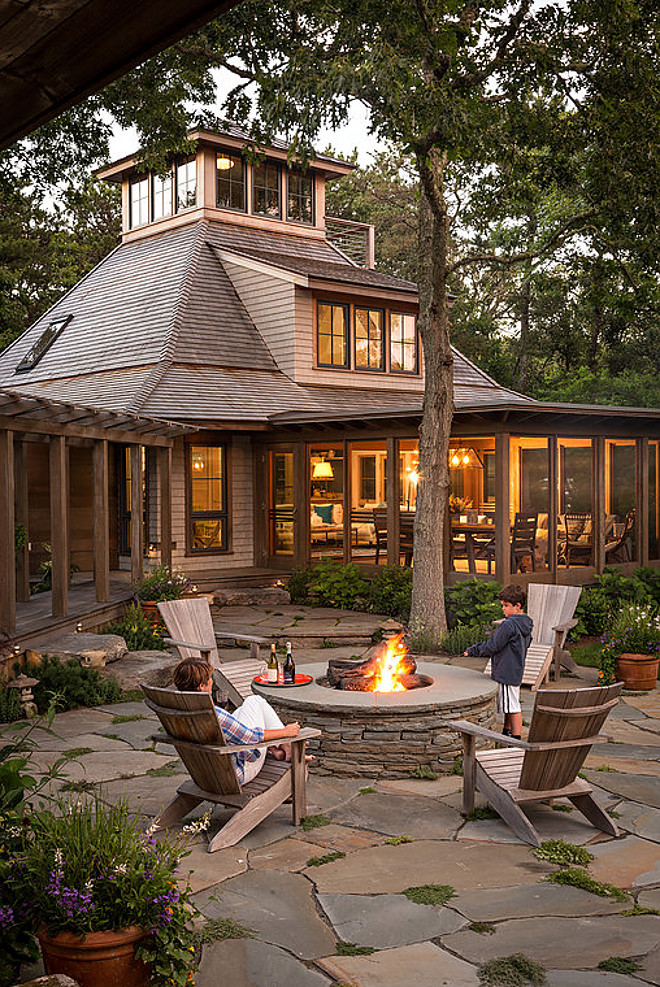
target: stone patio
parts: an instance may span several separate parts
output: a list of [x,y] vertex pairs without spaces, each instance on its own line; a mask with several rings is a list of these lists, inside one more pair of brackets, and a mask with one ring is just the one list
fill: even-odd
[[[653,914],[624,915],[636,902],[645,909],[660,909],[660,694],[624,696],[605,728],[614,741],[593,749],[585,772],[600,802],[617,817],[622,836],[613,841],[589,826],[576,810],[568,813],[543,805],[532,811],[543,836],[587,845],[595,858],[588,869],[595,878],[619,884],[632,894],[627,905],[543,880],[558,868],[540,861],[497,818],[467,822],[460,814],[460,778],[377,780],[313,776],[308,784],[308,813],[328,815],[332,823],[305,832],[290,826],[290,808],[284,805],[237,846],[208,855],[205,835],[198,836],[192,854],[184,860],[200,911],[209,918],[229,917],[251,931],[253,938],[227,940],[204,946],[197,987],[340,987],[440,987],[478,987],[477,967],[490,958],[522,952],[547,967],[549,987],[615,987],[660,983],[660,916]],[[168,748],[151,742],[156,723],[141,703],[129,703],[59,714],[37,757],[44,766],[64,750],[83,749],[67,768],[71,781],[91,784],[110,802],[124,797],[146,820],[169,800],[183,776],[181,766]],[[216,613],[217,628],[293,641],[298,665],[333,656],[365,653],[383,618],[275,604],[273,609],[225,606]],[[416,905],[400,892],[424,883],[450,885],[455,893],[443,906]],[[635,958],[641,967],[633,976],[597,971],[598,962],[612,956]],[[337,851],[345,855],[320,866],[310,866],[311,858]],[[338,942],[375,950],[369,954],[348,955]],[[222,647],[225,659],[245,657],[244,650]],[[524,689],[524,715],[528,721],[533,697]],[[413,842],[389,845],[392,836],[410,836]],[[39,974],[38,966],[23,970],[24,982]],[[319,652],[321,642],[341,644],[341,648]],[[126,656],[132,677],[140,660]],[[456,662],[479,671],[483,661]],[[214,833],[225,814],[218,810],[211,828]],[[567,678],[561,686],[586,684]]]

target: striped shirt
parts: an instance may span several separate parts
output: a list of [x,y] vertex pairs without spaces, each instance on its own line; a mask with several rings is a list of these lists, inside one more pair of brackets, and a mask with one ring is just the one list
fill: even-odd
[[[228,745],[236,744],[259,743],[264,740],[264,729],[260,727],[249,727],[245,725],[225,710],[216,706],[216,711],[225,740]],[[231,754],[238,779],[241,785],[244,781],[245,773],[245,763],[257,760],[261,753],[260,749]]]

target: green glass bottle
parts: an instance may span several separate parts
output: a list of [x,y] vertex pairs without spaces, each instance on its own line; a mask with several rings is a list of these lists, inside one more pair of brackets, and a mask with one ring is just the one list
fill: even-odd
[[295,666],[292,655],[291,642],[287,642],[286,647],[286,656],[283,668],[283,680],[284,684],[295,684]]

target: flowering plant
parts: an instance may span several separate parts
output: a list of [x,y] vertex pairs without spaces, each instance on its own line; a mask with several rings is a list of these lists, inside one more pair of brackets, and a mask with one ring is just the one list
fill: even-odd
[[49,936],[67,932],[82,936],[90,932],[117,931],[136,925],[149,934],[136,948],[136,956],[152,965],[151,984],[184,986],[192,982],[195,949],[189,886],[177,882],[176,875],[181,856],[185,853],[185,837],[156,839],[140,830],[138,822],[124,803],[109,807],[97,800],[87,804],[58,802],[53,809],[34,810],[13,854],[9,857],[5,892],[13,899],[10,908],[20,912],[21,902],[28,902],[34,932],[45,928]]
[[451,514],[461,514],[472,508],[473,504],[472,499],[468,497],[462,497],[451,494],[449,496],[449,510]]
[[181,572],[173,572],[167,565],[158,565],[132,588],[138,600],[159,602],[178,599],[188,592],[195,589],[186,575]]
[[604,633],[601,639],[603,647],[599,661],[600,673],[598,683],[606,685],[616,681],[616,661],[623,654],[643,654],[654,655],[660,652],[660,616],[655,608],[651,605],[632,602],[622,603],[621,608],[612,621],[610,628]]

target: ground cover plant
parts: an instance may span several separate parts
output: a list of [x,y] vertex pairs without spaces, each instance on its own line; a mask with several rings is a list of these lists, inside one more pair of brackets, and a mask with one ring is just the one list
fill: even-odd
[[22,710],[18,690],[7,688],[0,688],[0,723],[8,723],[13,722],[22,718]]
[[55,656],[45,655],[37,667],[28,667],[26,658],[14,663],[13,669],[16,674],[24,671],[39,679],[38,685],[34,687],[33,694],[39,713],[43,714],[47,711],[53,695],[57,695],[57,709],[61,711],[82,707],[87,707],[117,702],[121,697],[121,688],[114,677],[105,678],[97,670],[82,666],[77,659],[72,658],[62,662]]
[[455,889],[449,885],[445,885],[427,884],[429,885],[415,886],[406,889],[400,893],[416,904],[433,905],[443,905],[456,894]]
[[578,867],[567,867],[547,876],[545,880],[552,883],[576,887],[594,894],[600,897],[608,897],[618,901],[628,901],[629,895],[622,889],[609,883],[597,881],[586,872]]
[[491,960],[481,966],[477,972],[480,983],[485,987],[525,987],[530,984],[539,987],[547,983],[545,969],[540,965],[523,954],[519,953],[504,957],[499,957]]
[[127,606],[120,621],[110,623],[103,628],[103,633],[117,635],[123,638],[129,651],[156,650],[162,650],[164,646],[165,627],[160,621],[154,624],[145,614],[141,606],[135,602]]
[[541,847],[533,851],[537,859],[564,866],[576,865],[585,866],[594,859],[593,855],[585,848],[565,841],[561,839],[553,839],[542,842]]

